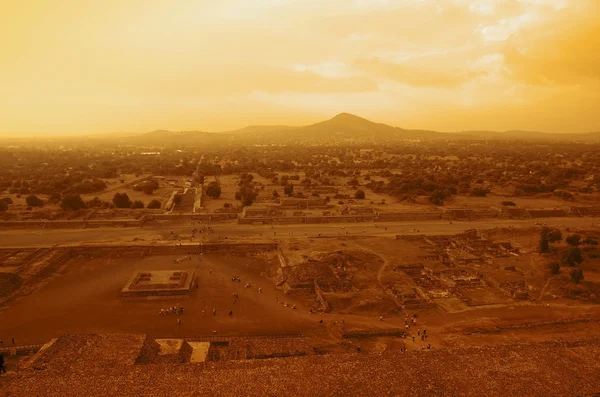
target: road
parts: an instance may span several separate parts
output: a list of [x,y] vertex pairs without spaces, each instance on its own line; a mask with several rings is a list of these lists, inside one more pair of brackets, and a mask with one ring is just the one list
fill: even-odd
[[[218,241],[225,238],[232,239],[261,239],[313,238],[321,234],[322,237],[363,236],[393,236],[399,234],[455,234],[470,229],[489,229],[499,227],[534,227],[535,220],[503,220],[491,219],[465,222],[429,221],[385,222],[375,224],[371,222],[336,224],[301,224],[279,225],[240,225],[236,223],[214,223],[210,225],[216,231],[209,236],[209,240]],[[24,229],[4,230],[0,231],[0,247],[37,247],[67,244],[89,243],[130,242],[135,239],[149,242],[166,240],[172,231],[180,235],[191,235],[191,228],[203,226],[187,223],[160,223],[148,224],[141,228],[118,228],[62,229],[48,229],[40,230]],[[589,227],[598,221],[594,218],[577,218],[560,218],[538,219],[537,222],[543,222],[550,226],[558,226],[570,228]]]

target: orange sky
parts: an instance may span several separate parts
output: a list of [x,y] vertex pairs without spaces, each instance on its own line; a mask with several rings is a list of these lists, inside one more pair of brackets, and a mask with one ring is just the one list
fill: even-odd
[[1,0],[0,11],[0,134],[56,133],[63,134],[127,131],[138,132],[156,129],[217,131],[238,128],[251,124],[309,124],[346,112],[401,127],[448,131],[474,129],[520,129],[565,132],[600,131],[600,0],[160,0]]

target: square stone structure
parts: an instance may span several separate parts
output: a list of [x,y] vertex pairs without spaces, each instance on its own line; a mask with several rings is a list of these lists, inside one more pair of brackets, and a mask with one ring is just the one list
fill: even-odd
[[194,285],[195,277],[195,273],[193,269],[182,269],[184,270],[154,271],[140,271],[135,273],[130,279],[121,291],[121,298],[163,299],[171,297],[180,298],[189,296]]

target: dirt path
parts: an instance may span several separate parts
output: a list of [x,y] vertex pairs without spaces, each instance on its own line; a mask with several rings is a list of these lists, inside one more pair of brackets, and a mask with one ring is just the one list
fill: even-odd
[[379,267],[377,275],[377,280],[382,290],[391,297],[401,311],[402,313],[406,314],[403,305],[399,302],[394,294],[383,285],[382,279],[382,275],[385,269],[388,267],[389,263],[387,259],[371,249],[357,243],[353,243],[353,245],[358,248],[368,252],[382,259],[384,263]]
[[558,276],[554,276],[550,278],[546,281],[546,282],[544,286],[541,291],[540,295],[538,299],[538,301],[541,301],[545,291],[550,282]]

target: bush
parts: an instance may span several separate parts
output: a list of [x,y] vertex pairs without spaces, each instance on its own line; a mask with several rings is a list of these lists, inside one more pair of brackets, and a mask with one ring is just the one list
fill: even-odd
[[566,265],[570,266],[574,266],[575,264],[579,264],[583,262],[583,257],[580,248],[571,246],[566,249],[563,253],[561,258],[561,262]]
[[583,242],[583,244],[595,246],[597,246],[599,243],[596,239],[588,237]]
[[161,207],[161,202],[158,200],[152,200],[148,203],[147,208],[150,209],[160,209]]
[[294,186],[291,184],[287,184],[284,188],[284,192],[287,196],[291,196],[292,195],[294,190]]
[[577,269],[573,269],[570,274],[571,278],[571,281],[575,283],[576,284],[578,284],[584,279],[583,270],[579,268],[575,268]]
[[64,196],[61,201],[61,207],[65,210],[77,210],[86,208],[86,205],[82,199],[79,194],[70,194]]
[[581,242],[581,236],[577,234],[572,234],[567,237],[565,241],[570,245],[573,246],[579,246]]
[[139,200],[135,200],[131,205],[130,208],[135,209],[143,209],[145,206],[143,202]]
[[488,189],[478,188],[474,188],[471,193],[473,196],[480,197],[486,197],[489,192],[489,190]]
[[33,207],[40,207],[44,205],[44,201],[40,199],[35,195],[30,195],[26,197],[26,202],[28,206]]
[[517,204],[512,201],[503,201],[500,203],[504,206],[517,206],[515,205]]
[[275,199],[279,198],[279,194],[277,190],[273,190],[272,197]]
[[355,193],[355,198],[360,200],[365,199],[365,193],[364,191],[359,189]]
[[550,270],[553,275],[559,274],[560,270],[560,264],[557,262],[553,262],[549,264],[549,266]]
[[127,194],[128,193],[116,193],[113,198],[113,202],[117,208],[130,208],[132,204],[132,203]]
[[222,192],[221,187],[217,182],[214,181],[209,183],[206,189],[206,193],[208,197],[215,198],[219,198]]
[[4,212],[8,210],[8,203],[3,200],[0,200],[0,212]]

